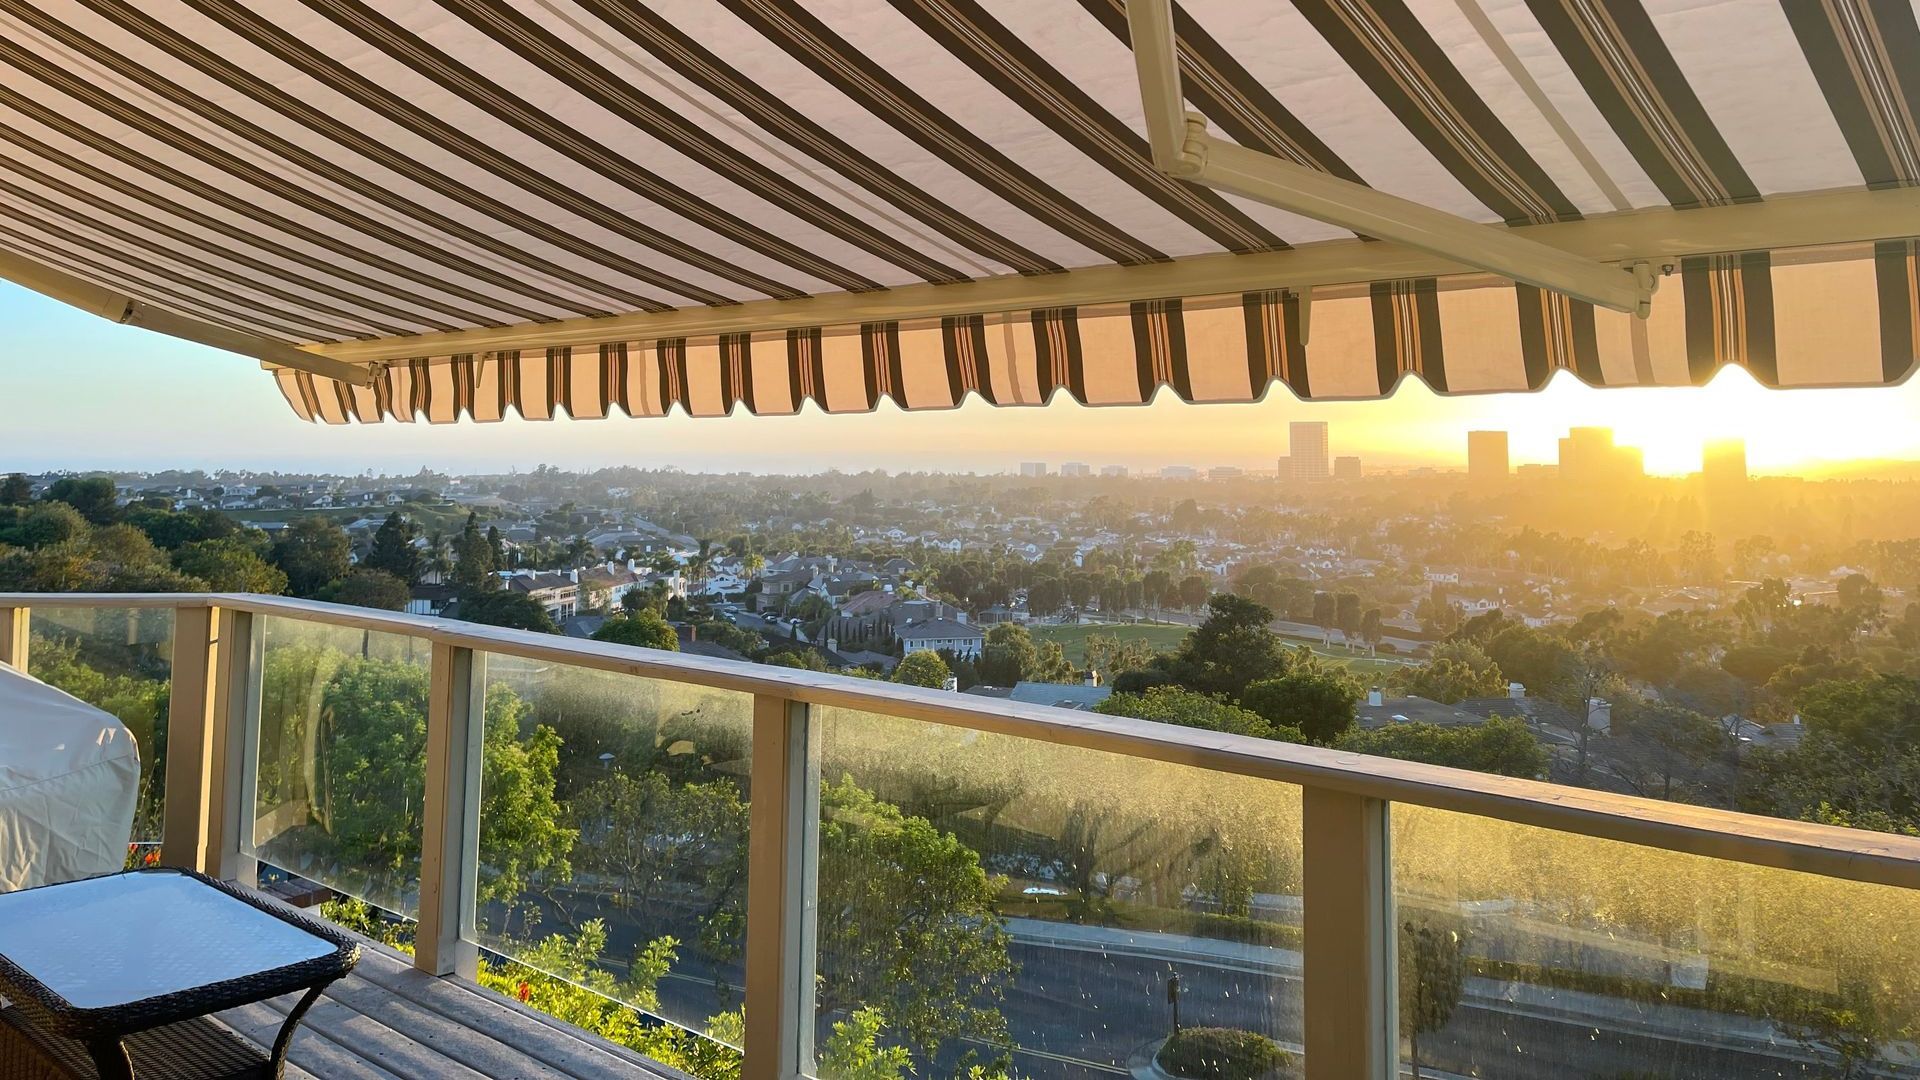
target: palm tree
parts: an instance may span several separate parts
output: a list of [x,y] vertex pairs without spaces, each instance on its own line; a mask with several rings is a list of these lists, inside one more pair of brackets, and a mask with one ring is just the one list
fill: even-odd
[[766,561],[762,555],[757,552],[750,551],[741,559],[742,572],[749,579],[755,578],[765,569]]
[[704,538],[699,541],[697,552],[687,560],[687,569],[690,580],[697,585],[704,583],[710,574],[714,563],[713,541],[709,538]]

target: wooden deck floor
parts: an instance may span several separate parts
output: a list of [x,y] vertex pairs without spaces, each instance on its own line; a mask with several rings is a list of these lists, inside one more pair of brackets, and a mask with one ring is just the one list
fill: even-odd
[[[287,1076],[307,1080],[687,1080],[682,1074],[461,980],[435,977],[413,970],[401,957],[369,944],[355,973],[335,984],[307,1014],[292,1042]],[[222,1013],[219,1018],[253,1041],[269,1046],[298,997],[290,996]]]

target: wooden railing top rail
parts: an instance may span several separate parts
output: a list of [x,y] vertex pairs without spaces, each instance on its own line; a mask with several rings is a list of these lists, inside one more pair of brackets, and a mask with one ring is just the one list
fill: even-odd
[[223,607],[296,620],[416,637],[451,646],[602,671],[850,709],[1407,803],[1684,853],[1920,890],[1920,838],[1774,818],[1098,714],[1077,712],[774,666],[707,658],[430,617],[282,597],[247,594],[0,594],[0,607]]

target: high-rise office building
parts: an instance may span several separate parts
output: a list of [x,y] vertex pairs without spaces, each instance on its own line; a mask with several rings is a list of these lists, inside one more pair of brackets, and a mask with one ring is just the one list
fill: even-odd
[[1325,480],[1330,476],[1329,441],[1328,424],[1323,421],[1294,421],[1289,426],[1291,471],[1294,479],[1310,481]]
[[1045,477],[1048,473],[1048,468],[1045,462],[1023,462],[1020,466],[1020,475],[1024,477]]
[[1569,435],[1559,440],[1559,475],[1562,480],[1582,484],[1615,484],[1644,477],[1644,454],[1639,448],[1616,446],[1611,429],[1599,427],[1576,427],[1569,429]]
[[1362,475],[1361,459],[1357,456],[1341,456],[1334,459],[1332,465],[1333,479],[1347,481],[1360,479]]
[[1469,482],[1477,486],[1493,486],[1508,480],[1510,467],[1508,433],[1504,431],[1481,430],[1467,432],[1468,474]]
[[1091,475],[1091,469],[1087,464],[1079,462],[1067,462],[1061,466],[1059,475],[1063,477],[1086,477]]
[[1743,439],[1720,439],[1709,442],[1704,446],[1702,476],[1709,488],[1737,487],[1748,480],[1746,448]]
[[1238,479],[1244,475],[1244,471],[1240,467],[1228,466],[1217,466],[1210,469],[1208,474],[1209,480],[1220,481]]
[[1110,478],[1124,478],[1128,476],[1128,467],[1123,465],[1106,465],[1101,467],[1100,472],[1100,476]]

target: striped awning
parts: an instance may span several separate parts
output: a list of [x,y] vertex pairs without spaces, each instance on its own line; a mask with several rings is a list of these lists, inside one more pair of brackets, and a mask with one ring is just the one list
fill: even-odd
[[[1303,398],[1377,398],[1411,376],[1446,394],[1538,389],[1561,368],[1594,385],[1696,385],[1733,363],[1773,386],[1877,385],[1905,379],[1919,357],[1920,31],[1910,4],[1885,0],[1183,0],[1173,19],[1187,106],[1229,141],[1607,263],[1651,262],[1663,275],[1649,318],[1614,312],[1162,173],[1150,155],[1124,0],[0,0],[0,274],[125,299],[123,319],[150,310],[255,343],[297,414],[325,422],[727,414],[957,406],[973,395],[997,405],[1144,403],[1164,388],[1191,402],[1250,402],[1279,384]],[[370,386],[327,377],[344,363],[371,373]]]

